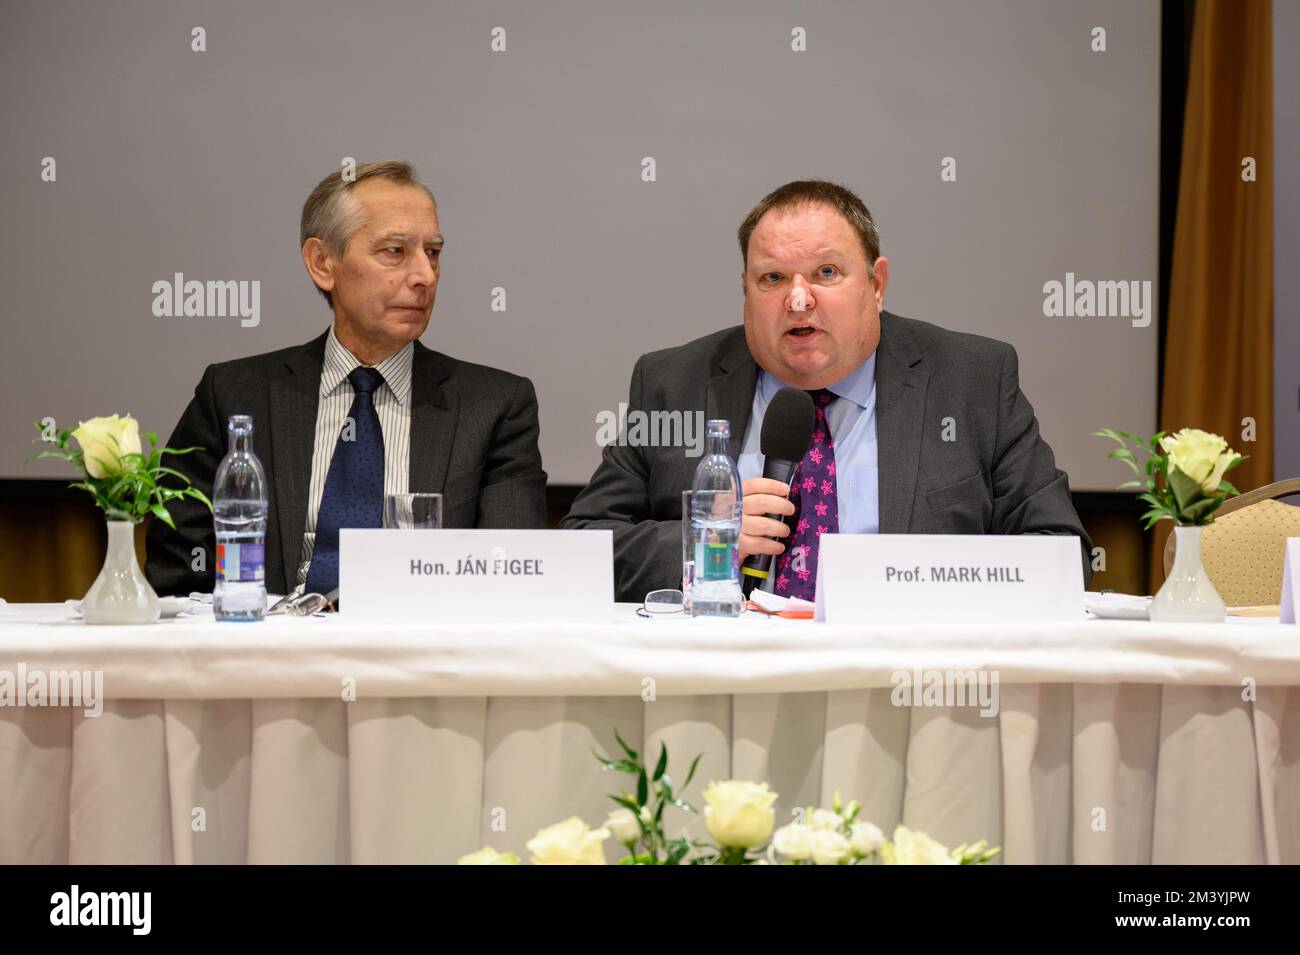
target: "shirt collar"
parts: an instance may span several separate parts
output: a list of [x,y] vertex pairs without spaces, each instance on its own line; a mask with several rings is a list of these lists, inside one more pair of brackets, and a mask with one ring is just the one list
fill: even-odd
[[[839,382],[829,385],[827,390],[839,397],[844,398],[866,410],[874,395],[876,358],[876,351],[866,361]],[[765,402],[770,402],[779,389],[786,386],[780,379],[760,368],[759,377],[759,385]]]
[[[348,376],[355,369],[363,364],[340,343],[331,324],[327,338],[321,380],[321,395],[331,394]],[[404,347],[374,367],[380,373],[388,387],[401,404],[407,403],[410,393],[414,343],[409,341]]]

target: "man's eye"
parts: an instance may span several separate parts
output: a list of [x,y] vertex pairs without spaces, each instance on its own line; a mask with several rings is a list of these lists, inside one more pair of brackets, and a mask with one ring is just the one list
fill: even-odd
[[761,280],[765,282],[772,283],[778,281],[780,277],[779,273],[770,272],[764,274]]
[[426,250],[430,258],[435,260],[438,259],[441,250],[439,249],[431,248]]
[[829,278],[834,276],[837,271],[834,266],[825,265],[818,270],[819,275],[824,278]]
[[382,251],[399,254],[403,251],[401,247],[388,247]]

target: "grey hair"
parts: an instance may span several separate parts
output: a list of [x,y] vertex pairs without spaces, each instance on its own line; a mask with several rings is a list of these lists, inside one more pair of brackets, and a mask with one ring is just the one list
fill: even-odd
[[[362,208],[351,192],[357,184],[368,179],[381,178],[398,184],[415,186],[423,190],[437,209],[437,201],[430,189],[420,181],[411,163],[395,160],[385,160],[356,166],[354,176],[344,179],[342,172],[331,173],[319,182],[308,197],[303,207],[300,225],[300,248],[311,238],[317,238],[336,258],[343,255],[352,236],[362,223]],[[332,308],[332,294],[318,286],[318,290]]]

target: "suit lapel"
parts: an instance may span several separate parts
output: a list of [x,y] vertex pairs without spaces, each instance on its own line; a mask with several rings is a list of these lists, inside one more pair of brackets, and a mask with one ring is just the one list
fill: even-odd
[[924,411],[929,374],[918,366],[923,357],[903,328],[888,312],[881,312],[881,340],[877,350],[876,377],[876,402],[880,533],[906,533],[909,529],[919,470],[920,447],[924,428]]
[[722,418],[729,421],[731,452],[733,459],[739,458],[751,412],[757,379],[757,366],[750,353],[742,326],[726,337],[720,345],[709,381],[706,405],[706,419]]
[[413,493],[442,492],[451,458],[458,416],[454,403],[443,384],[452,371],[448,357],[427,348],[417,341],[414,350],[412,373],[409,490]]
[[306,520],[310,478],[326,334],[290,352],[285,360],[285,374],[268,382],[272,441],[272,484],[276,509],[286,592],[295,586]]

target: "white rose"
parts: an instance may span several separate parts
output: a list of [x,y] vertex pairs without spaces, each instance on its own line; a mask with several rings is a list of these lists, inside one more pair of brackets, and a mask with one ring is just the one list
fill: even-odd
[[1202,492],[1208,495],[1215,492],[1228,466],[1237,455],[1228,447],[1223,437],[1195,429],[1184,428],[1174,434],[1161,438],[1160,445],[1168,456],[1170,466],[1176,468],[1200,485]]
[[883,841],[883,833],[877,826],[868,822],[859,822],[852,825],[850,842],[853,850],[864,856],[869,855],[879,849]]
[[794,860],[803,861],[812,858],[814,847],[814,830],[808,826],[798,823],[792,823],[779,829],[773,834],[772,841],[773,848],[783,857]]
[[814,829],[812,833],[813,838],[812,857],[815,864],[820,865],[837,865],[850,853],[850,844],[848,839],[838,832],[828,829]]
[[778,794],[770,790],[766,783],[731,780],[711,783],[703,795],[707,804],[704,814],[709,833],[722,847],[750,848],[762,845],[772,833],[775,817],[773,806]]
[[636,816],[628,809],[620,807],[609,814],[605,824],[619,843],[625,845],[634,843],[641,838],[641,829]]
[[79,423],[79,427],[72,432],[82,451],[87,472],[93,479],[115,476],[124,470],[120,458],[128,454],[142,453],[138,422],[130,416],[121,417],[114,415],[109,417],[98,417]]
[[489,845],[477,851],[463,856],[458,859],[457,865],[517,865],[519,860],[514,852],[500,853]]
[[882,847],[882,860],[885,864],[902,865],[954,865],[958,863],[952,859],[946,848],[923,832],[912,830],[900,824],[895,831],[892,843],[885,843]]
[[611,835],[607,828],[591,830],[583,820],[575,816],[539,831],[535,837],[525,844],[535,865],[604,865],[605,859],[601,843]]
[[808,814],[807,824],[815,829],[830,829],[835,830],[839,829],[843,821],[841,815],[831,810],[821,809],[816,809]]

